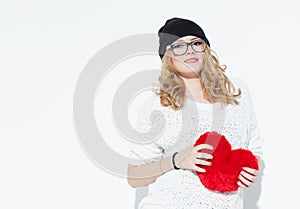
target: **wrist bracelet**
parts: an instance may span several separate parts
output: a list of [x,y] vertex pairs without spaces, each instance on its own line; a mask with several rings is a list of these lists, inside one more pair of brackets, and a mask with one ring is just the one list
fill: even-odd
[[175,155],[179,153],[177,152],[175,152],[172,157],[172,160],[173,166],[175,170],[179,170],[181,168],[178,168],[175,164]]

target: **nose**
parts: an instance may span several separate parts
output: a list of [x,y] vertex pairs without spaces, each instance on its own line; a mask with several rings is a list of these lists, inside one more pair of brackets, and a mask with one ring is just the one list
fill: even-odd
[[189,47],[188,45],[187,52],[186,54],[194,54],[195,52],[191,45]]
[[187,53],[185,54],[190,54],[190,53],[194,54],[195,53],[194,50],[191,45],[188,45],[187,48]]

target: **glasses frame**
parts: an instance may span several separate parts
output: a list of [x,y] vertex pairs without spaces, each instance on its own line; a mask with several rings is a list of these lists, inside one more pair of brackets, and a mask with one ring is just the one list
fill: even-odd
[[[207,46],[206,42],[202,39],[199,38],[199,39],[194,40],[190,42],[177,42],[166,46],[166,50],[167,50],[171,49],[174,55],[177,56],[181,56],[185,54],[186,54],[187,50],[188,52],[188,47],[191,46],[191,47],[196,53],[200,53],[205,51],[207,47]],[[178,54],[174,53],[174,51],[173,47],[177,44],[182,44],[182,43],[186,44],[187,47],[186,48],[185,52],[181,54]],[[193,47],[193,43],[198,41],[202,41],[204,45],[204,49],[199,51],[200,50],[195,50]]]

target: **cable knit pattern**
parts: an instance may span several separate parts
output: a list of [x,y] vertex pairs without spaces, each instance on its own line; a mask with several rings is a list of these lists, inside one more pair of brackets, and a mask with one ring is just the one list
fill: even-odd
[[[212,104],[198,103],[188,99],[181,110],[176,111],[169,107],[165,107],[161,106],[158,96],[153,93],[139,110],[138,119],[135,125],[136,130],[146,133],[140,142],[151,139],[152,143],[142,144],[131,144],[129,164],[139,165],[152,162],[171,155],[176,151],[180,151],[189,148],[191,148],[200,135],[208,131],[216,131],[225,136],[232,146],[232,149],[242,148],[251,150],[256,155],[261,157],[262,153],[262,140],[259,131],[257,121],[252,102],[250,93],[247,86],[241,79],[230,78],[236,88],[241,88],[242,95],[238,100],[240,105],[230,105],[223,109],[218,103]],[[161,208],[168,209],[243,209],[243,189],[239,188],[236,192],[226,193],[220,193],[208,190],[203,185],[194,171],[186,170],[172,170],[157,178],[155,182],[149,185],[148,195],[139,203],[139,209]],[[155,123],[160,125],[153,128]]]

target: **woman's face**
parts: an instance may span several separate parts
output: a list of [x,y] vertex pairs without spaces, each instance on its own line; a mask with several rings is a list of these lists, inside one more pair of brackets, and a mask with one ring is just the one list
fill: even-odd
[[[192,48],[190,44],[185,54],[177,56],[174,53],[174,51],[172,51],[171,56],[171,60],[175,69],[177,73],[183,77],[188,78],[197,78],[199,77],[199,73],[203,68],[203,66],[204,52],[195,52]],[[200,39],[196,36],[188,35],[190,36],[185,36],[178,39],[171,44],[183,42],[191,42],[195,40],[199,40],[203,42],[205,42],[201,39]],[[194,47],[198,47],[201,48],[200,44],[195,42]]]

